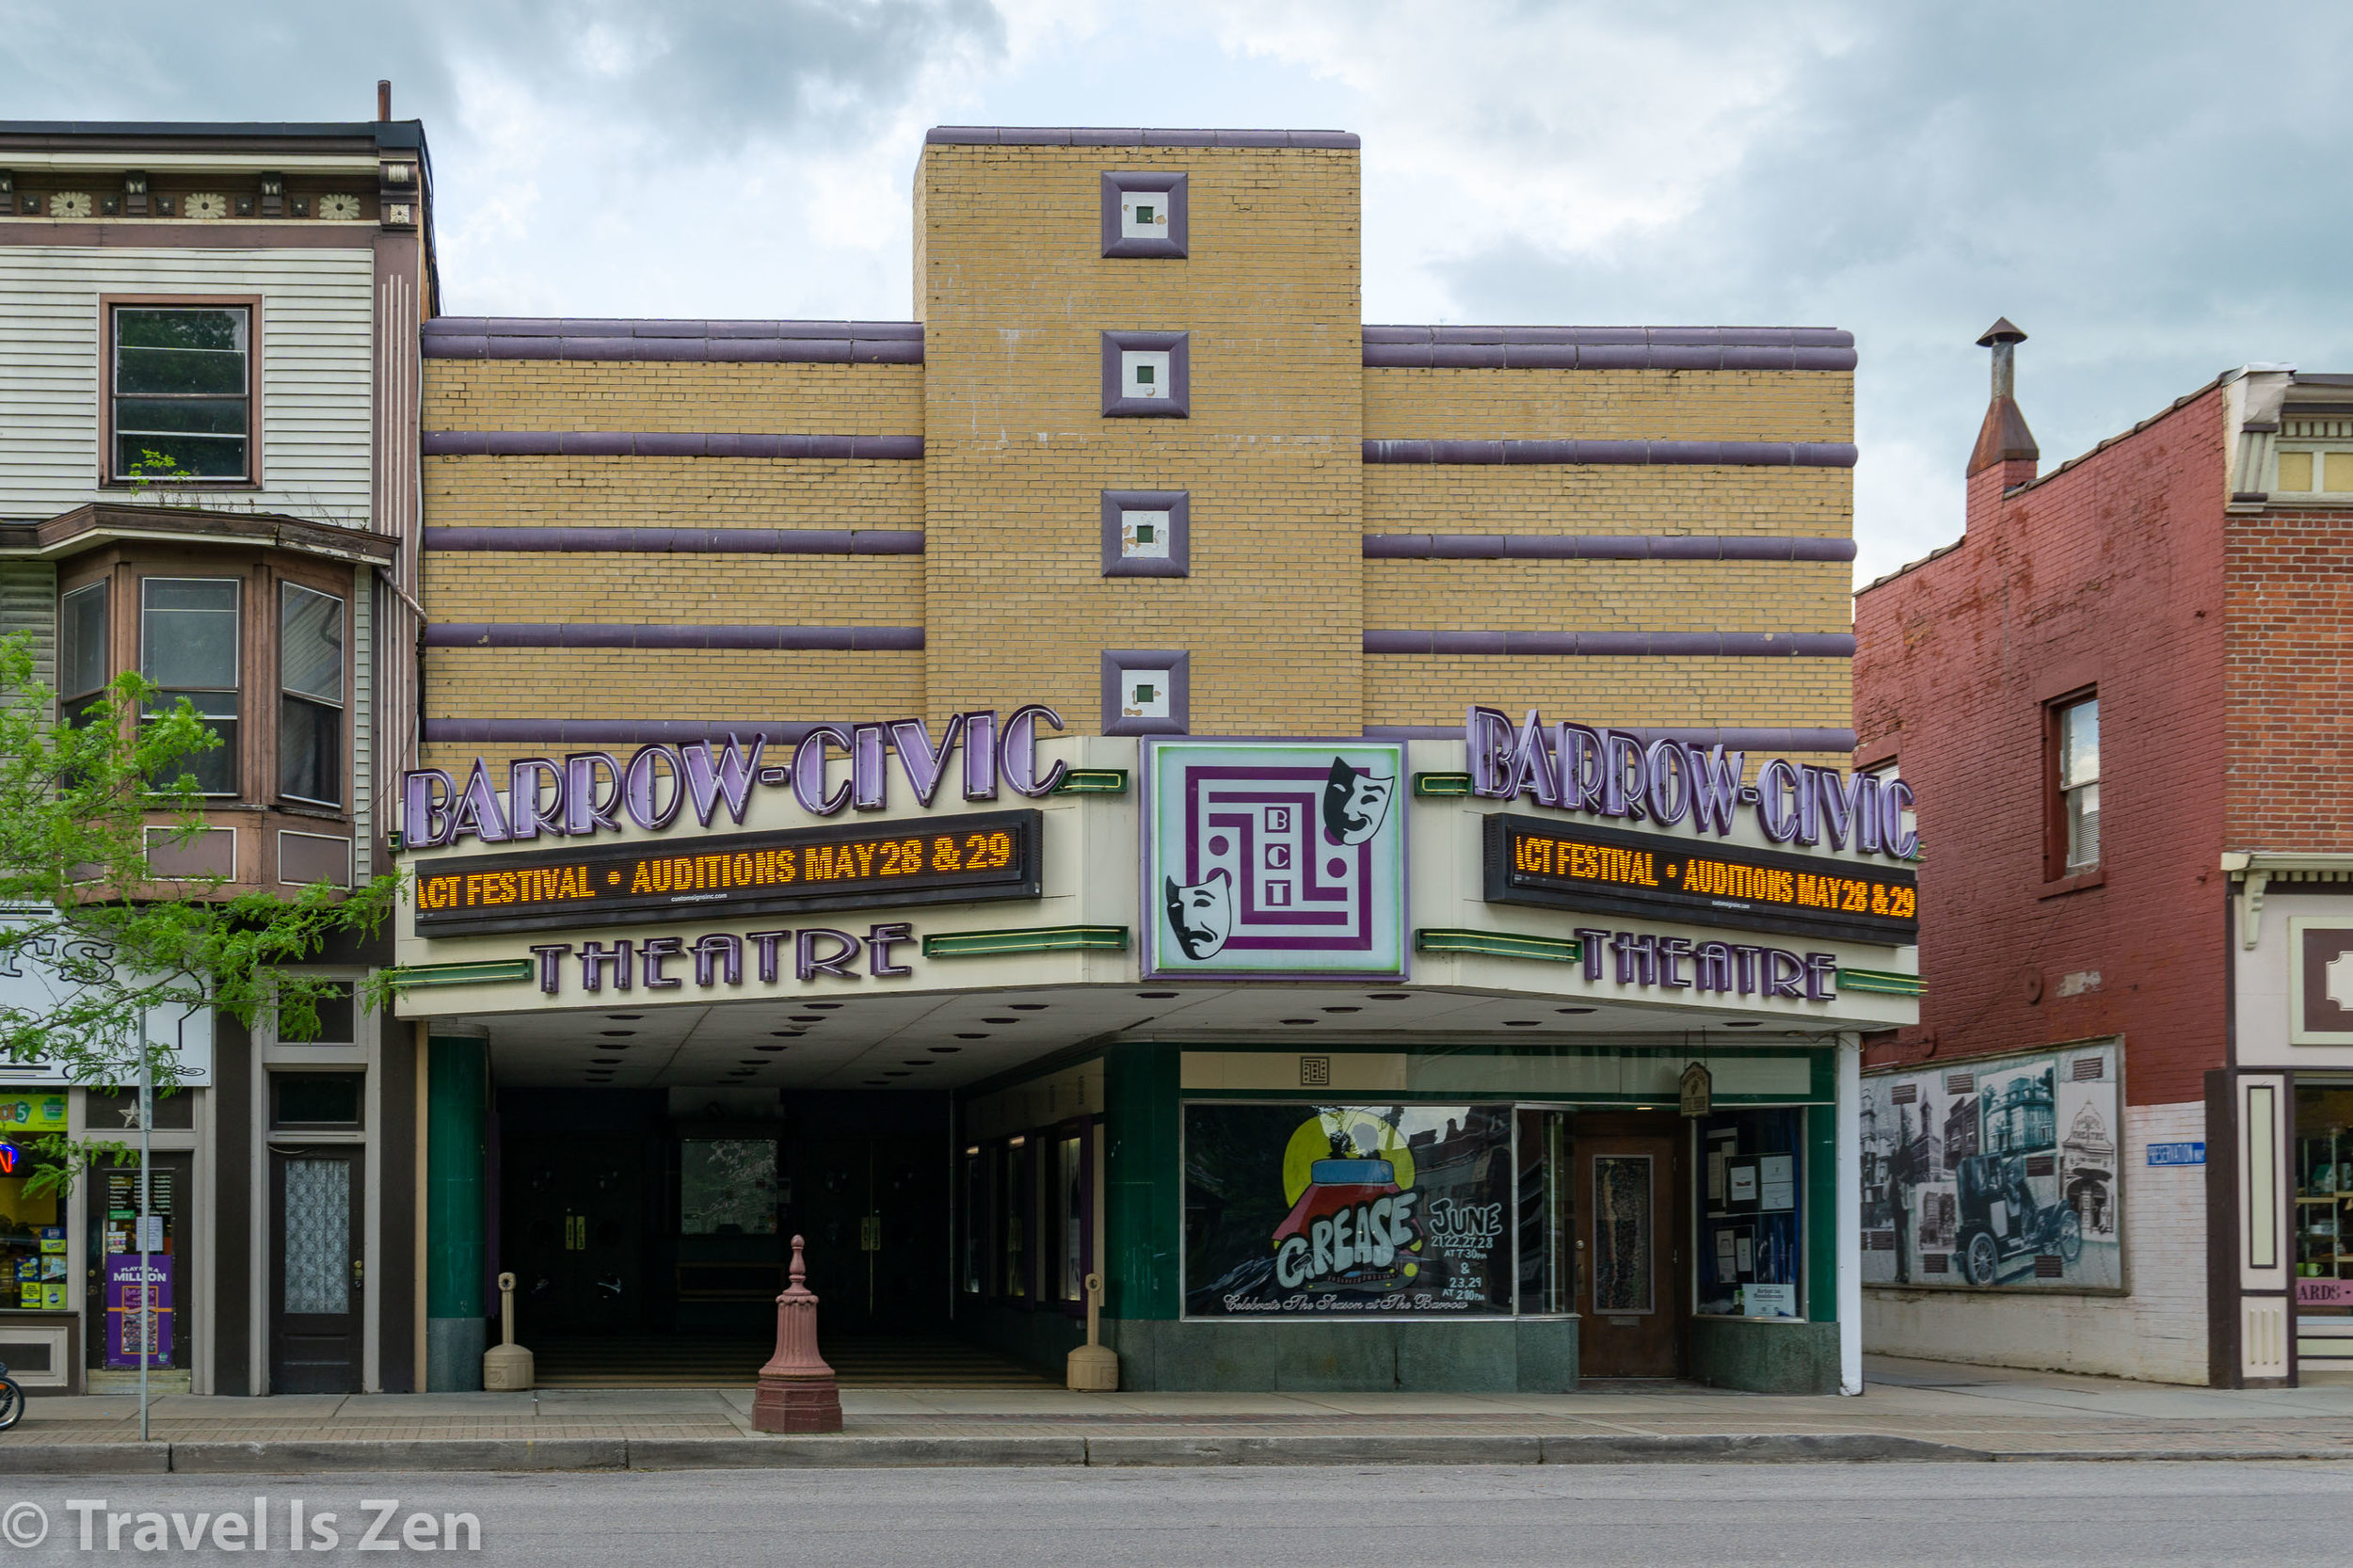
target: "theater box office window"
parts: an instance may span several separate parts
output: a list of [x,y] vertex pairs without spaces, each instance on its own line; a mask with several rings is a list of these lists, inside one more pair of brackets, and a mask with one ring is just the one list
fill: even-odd
[[[428,1039],[433,1113],[503,1152],[474,1168],[475,1204],[433,1222],[501,1268],[551,1248],[518,1308],[542,1365],[590,1332],[666,1357],[679,1336],[756,1343],[790,1237],[806,1236],[825,1333],[905,1343],[961,1340],[1051,1370],[1085,1333],[1086,1277],[1102,1278],[1102,1331],[1128,1388],[1561,1390],[1585,1378],[1697,1377],[1734,1386],[1831,1393],[1848,1380],[1852,1338],[1836,1216],[1856,1034],[1911,1017],[1912,870],[1885,785],[1773,760],[1762,805],[1737,797],[1741,758],[1574,727],[1534,727],[1543,752],[1479,716],[1457,737],[1076,736],[1036,707],[933,726],[827,724],[787,744],[739,737],[412,775],[406,799],[418,898],[400,933],[406,1013]],[[488,1320],[470,1262],[427,1313],[459,1345]],[[1584,757],[1618,759],[1619,792],[1602,790]],[[558,1302],[616,1280],[592,1311]]]

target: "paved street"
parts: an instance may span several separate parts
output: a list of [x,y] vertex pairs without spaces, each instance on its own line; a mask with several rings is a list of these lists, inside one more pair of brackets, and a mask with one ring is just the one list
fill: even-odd
[[[269,1503],[272,1550],[282,1548],[288,1502],[303,1498],[306,1519],[332,1512],[340,1557],[351,1553],[368,1517],[360,1499],[399,1500],[390,1538],[411,1512],[477,1515],[485,1560],[634,1568],[660,1561],[792,1563],[798,1568],[909,1568],[1016,1561],[1029,1568],[1254,1568],[1257,1564],[1412,1563],[1417,1568],[1645,1564],[1779,1564],[2166,1565],[2342,1563],[2353,1504],[2353,1465],[2047,1464],[1999,1465],[1285,1468],[1255,1471],[936,1470],[451,1477],[115,1478],[85,1482],[48,1480],[0,1491],[5,1502],[36,1501],[51,1515],[50,1537],[17,1560],[67,1560],[83,1556],[66,1497],[104,1498],[108,1511],[194,1514]],[[104,1515],[95,1514],[93,1550],[106,1550]]]

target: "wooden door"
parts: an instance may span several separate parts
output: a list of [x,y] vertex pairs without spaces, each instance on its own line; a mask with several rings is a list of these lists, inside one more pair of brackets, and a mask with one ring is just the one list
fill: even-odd
[[1584,1378],[1671,1378],[1682,1374],[1687,1305],[1682,1292],[1679,1146],[1673,1122],[1657,1128],[1611,1126],[1632,1118],[1614,1118],[1590,1129],[1586,1117],[1579,1120],[1575,1155],[1578,1178],[1578,1252],[1579,1372]]
[[363,1150],[355,1146],[273,1148],[271,1179],[270,1389],[274,1394],[360,1392],[362,1385],[363,1262]]

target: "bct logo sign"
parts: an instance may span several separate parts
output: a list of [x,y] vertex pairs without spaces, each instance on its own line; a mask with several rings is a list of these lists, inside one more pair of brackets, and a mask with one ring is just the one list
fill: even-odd
[[1153,933],[1145,957],[1149,975],[1337,975],[1398,978],[1405,972],[1403,757],[1401,745],[1358,743],[1187,741],[1145,742],[1147,789],[1144,903]]

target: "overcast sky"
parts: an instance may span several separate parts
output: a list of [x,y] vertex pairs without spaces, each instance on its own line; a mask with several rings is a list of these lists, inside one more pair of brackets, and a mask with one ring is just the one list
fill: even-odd
[[1364,136],[1368,321],[1835,325],[1858,334],[1858,575],[1867,580],[1958,534],[1961,468],[1986,398],[1981,330],[1999,313],[2025,328],[2019,396],[2051,467],[2234,365],[2255,360],[2353,371],[2346,186],[2353,5],[2271,4],[2252,27],[2217,5],[1790,0],[1771,6],[1649,0],[1201,0],[1153,8],[1063,0],[385,0],[360,12],[293,0],[193,8],[153,0],[0,0],[0,114],[11,118],[368,119],[378,76],[394,79],[396,115],[426,120],[437,177],[444,309],[454,313],[898,318],[909,315],[908,180],[924,126],[938,123],[1275,126],[1353,129]]

